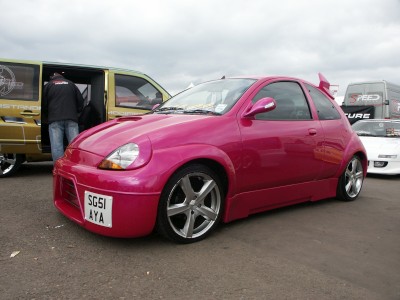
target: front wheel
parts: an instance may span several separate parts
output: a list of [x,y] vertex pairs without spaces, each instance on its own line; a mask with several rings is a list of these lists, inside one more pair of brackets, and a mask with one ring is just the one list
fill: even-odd
[[224,197],[223,192],[223,187],[219,178],[212,170],[203,165],[196,164],[187,166],[175,173],[167,183],[161,195],[158,209],[157,224],[157,228],[158,232],[167,238],[176,242],[183,243],[190,243],[198,241],[206,237],[217,225],[221,217]]
[[360,193],[364,179],[364,175],[363,168],[360,158],[357,156],[353,156],[346,168],[344,172],[339,179],[337,190],[337,198],[344,201],[352,201],[356,199]]
[[7,177],[13,175],[19,168],[24,161],[24,156],[21,154],[4,153],[0,153],[0,178]]

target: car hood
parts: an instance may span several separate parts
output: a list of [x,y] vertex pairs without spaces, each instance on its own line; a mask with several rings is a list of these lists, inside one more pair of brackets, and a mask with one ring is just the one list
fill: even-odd
[[[132,142],[137,143],[144,139],[150,139],[153,147],[167,147],[170,145],[177,146],[184,143],[190,143],[190,139],[193,139],[194,133],[205,132],[209,132],[210,128],[214,129],[216,125],[223,116],[186,115],[170,114],[151,114],[147,115],[137,116],[119,118],[102,124],[83,132],[69,147],[83,150],[100,155],[106,156],[120,146]],[[200,141],[198,133],[195,140]]]
[[400,138],[396,138],[374,137],[363,137],[361,136],[360,138],[363,144],[367,151],[368,156],[372,155],[373,154],[395,154],[400,152]]

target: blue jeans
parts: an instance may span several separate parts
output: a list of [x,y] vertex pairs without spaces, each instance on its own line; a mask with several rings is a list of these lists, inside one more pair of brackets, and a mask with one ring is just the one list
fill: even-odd
[[63,156],[64,152],[64,134],[65,134],[69,143],[79,134],[79,130],[78,123],[68,120],[64,120],[62,121],[56,121],[49,124],[49,133],[51,146],[51,150],[53,161],[55,161]]

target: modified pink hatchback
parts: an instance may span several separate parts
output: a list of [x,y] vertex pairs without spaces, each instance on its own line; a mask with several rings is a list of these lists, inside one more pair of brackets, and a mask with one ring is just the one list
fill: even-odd
[[360,193],[367,168],[367,159],[365,149],[343,113],[329,93],[329,84],[321,74],[319,87],[302,80],[286,77],[251,77],[229,78],[203,83],[181,93],[159,106],[151,114],[119,118],[88,130],[79,135],[67,149],[64,157],[57,161],[54,170],[54,204],[64,215],[92,232],[113,237],[137,237],[146,235],[156,229],[164,236],[176,242],[187,243],[198,241],[210,234],[220,221],[227,222],[246,217],[251,214],[297,203],[335,197],[341,200],[348,201],[356,199]]

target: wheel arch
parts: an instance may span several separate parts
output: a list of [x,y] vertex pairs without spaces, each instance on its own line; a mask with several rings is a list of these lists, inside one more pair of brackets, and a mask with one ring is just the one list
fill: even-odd
[[229,181],[227,172],[223,165],[217,161],[209,158],[195,158],[197,159],[190,160],[186,162],[177,169],[175,170],[173,174],[174,174],[180,170],[188,166],[188,165],[199,164],[203,165],[209,168],[216,173],[220,180],[221,180],[223,187],[224,196],[226,197],[229,187]]
[[[363,168],[364,178],[367,174],[368,160],[366,152],[366,151],[362,143],[359,139],[355,132],[352,138],[347,144],[347,146],[345,150],[341,164],[336,175],[336,177],[340,177],[342,173],[343,173],[348,163],[352,158],[355,155],[359,157],[361,161]],[[354,140],[357,139],[358,141]]]
[[361,151],[357,151],[359,152],[354,153],[354,155],[358,156],[361,160],[363,168],[364,176],[365,177],[367,173],[368,163],[368,159],[366,153]]
[[169,160],[170,166],[163,174],[159,188],[163,189],[168,180],[177,172],[183,168],[191,164],[202,164],[208,167],[218,175],[224,187],[224,191],[225,198],[234,193],[236,185],[236,173],[233,161],[229,155],[221,149],[211,145],[197,144],[193,144],[167,149],[169,150],[156,151],[156,156],[161,155],[159,159],[162,160]]

